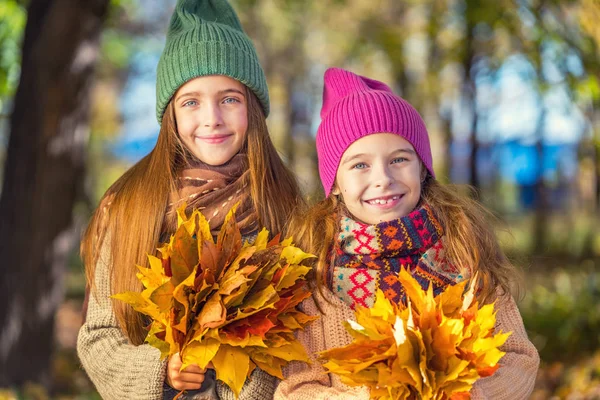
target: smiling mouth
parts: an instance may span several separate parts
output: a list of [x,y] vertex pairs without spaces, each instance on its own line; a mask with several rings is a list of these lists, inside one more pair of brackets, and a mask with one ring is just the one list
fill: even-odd
[[218,134],[220,135],[199,136],[196,137],[196,139],[201,140],[207,143],[216,144],[221,143],[230,137],[234,135],[230,134]]
[[366,200],[366,203],[373,205],[385,205],[390,204],[397,201],[404,196],[402,195],[393,195],[389,196],[386,196],[368,200]]

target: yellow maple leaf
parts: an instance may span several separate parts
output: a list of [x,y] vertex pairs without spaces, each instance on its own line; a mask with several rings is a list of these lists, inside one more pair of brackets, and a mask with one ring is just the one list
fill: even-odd
[[254,351],[250,353],[252,361],[262,370],[270,374],[270,375],[278,377],[279,379],[283,379],[283,376],[281,368],[285,365],[286,362],[276,357],[270,355],[263,352],[258,351]]
[[212,360],[214,366],[217,374],[217,379],[221,380],[231,388],[237,398],[240,393],[244,383],[247,377],[250,365],[250,361],[249,354],[240,348],[234,346],[222,345]]
[[144,286],[142,293],[124,293],[113,296],[152,318],[152,325],[145,341],[160,350],[163,358],[180,352],[184,368],[194,364],[203,367],[212,362],[218,378],[230,386],[237,397],[248,375],[257,367],[282,379],[281,368],[292,360],[308,362],[309,358],[292,332],[302,329],[316,318],[305,314],[295,307],[311,294],[305,279],[311,268],[300,264],[312,256],[293,246],[291,238],[280,241],[278,235],[269,242],[269,232],[265,229],[260,231],[255,241],[243,243],[235,217],[235,207],[229,211],[215,241],[207,219],[196,209],[188,218],[184,204],[177,209],[178,227],[167,243],[160,246],[156,256],[149,255],[149,268],[138,268],[137,276]]
[[154,347],[158,348],[161,352],[161,359],[165,358],[169,355],[170,349],[170,345],[163,340],[159,339],[156,334],[165,334],[165,326],[161,323],[157,321],[154,321],[151,326],[151,328],[146,338],[146,342]]
[[467,399],[471,388],[478,379],[492,374],[498,369],[498,362],[504,353],[499,349],[511,333],[494,333],[495,318],[494,305],[490,304],[479,308],[474,298],[474,283],[464,295],[466,282],[447,287],[439,296],[434,297],[431,285],[424,291],[420,285],[407,271],[401,270],[397,278],[407,293],[407,304],[392,305],[378,289],[374,305],[370,309],[358,307],[355,312],[356,321],[348,321],[343,323],[353,340],[349,345],[320,352],[319,357],[327,371],[338,375],[343,382],[351,386],[368,386],[372,399]]
[[262,352],[287,361],[291,361],[296,360],[308,362],[309,358],[304,348],[300,342],[295,341],[288,344],[282,346],[276,347],[268,347],[263,349]]
[[182,351],[181,355],[183,363],[181,370],[185,369],[188,365],[197,365],[201,368],[205,368],[212,361],[220,347],[221,343],[219,340],[208,338],[209,339],[198,341],[199,340],[194,340],[187,344]]
[[166,276],[163,269],[161,260],[153,256],[148,256],[150,268],[146,268],[139,266],[137,267],[139,272],[136,274],[146,289],[156,289],[170,279],[170,277]]
[[222,325],[225,320],[226,316],[226,310],[224,305],[221,300],[221,297],[219,293],[214,293],[208,300],[204,305],[197,318],[200,325],[200,329],[207,328],[213,328]]

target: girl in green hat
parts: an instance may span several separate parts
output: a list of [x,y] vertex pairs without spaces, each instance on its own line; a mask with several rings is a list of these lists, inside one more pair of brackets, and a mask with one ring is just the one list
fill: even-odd
[[[136,265],[145,265],[147,258],[176,228],[177,218],[175,210],[186,201],[188,209],[199,208],[209,220],[214,233],[218,231],[228,210],[238,202],[236,217],[245,239],[254,235],[264,226],[274,234],[281,232],[292,210],[302,201],[296,180],[279,157],[269,136],[265,119],[269,112],[269,98],[265,77],[252,42],[244,32],[237,16],[226,0],[179,0],[171,20],[165,47],[157,70],[157,118],[161,127],[155,148],[110,187],[93,216],[81,243],[90,293],[85,323],[79,332],[77,350],[83,366],[104,399],[154,399],[171,398],[181,390],[188,390],[187,398],[234,398],[229,388],[214,381],[214,372],[193,365],[180,372],[181,360],[177,354],[166,361],[160,361],[160,350],[143,343],[146,335],[144,319],[124,303],[111,301],[110,295],[127,291],[141,291],[142,287],[136,275]],[[272,397],[277,380],[256,368],[241,393],[240,399],[264,399]]]

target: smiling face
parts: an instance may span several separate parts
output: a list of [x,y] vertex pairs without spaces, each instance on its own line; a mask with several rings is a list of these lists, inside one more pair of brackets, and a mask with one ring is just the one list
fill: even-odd
[[331,193],[341,195],[348,210],[354,218],[364,223],[371,224],[392,220],[405,216],[415,209],[421,196],[421,187],[426,171],[412,145],[398,134],[379,133],[366,136],[354,142],[344,153],[337,171],[335,186]]
[[174,107],[178,133],[181,139],[190,152],[204,163],[214,166],[222,165],[229,161],[243,146],[248,125],[246,91],[244,85],[238,81],[228,77],[219,75],[210,75],[196,78],[187,82],[179,88],[174,97]]

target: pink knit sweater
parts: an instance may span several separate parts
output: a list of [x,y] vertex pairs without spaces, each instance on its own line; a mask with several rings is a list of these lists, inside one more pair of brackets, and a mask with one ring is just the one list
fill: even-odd
[[[314,360],[311,366],[296,362],[291,362],[284,372],[285,379],[280,383],[275,393],[274,399],[302,400],[341,399],[369,400],[369,392],[366,387],[351,388],[341,383],[337,376],[326,373],[314,356],[316,352],[349,344],[352,340],[342,325],[343,320],[354,319],[354,313],[349,307],[330,292],[324,290],[324,295],[328,302],[316,291],[315,296],[325,315],[320,314],[312,297],[301,304],[305,312],[311,315],[321,315],[320,319],[314,322],[303,332],[299,332],[298,337]],[[513,332],[501,349],[507,353],[500,361],[501,366],[493,376],[480,379],[471,391],[472,399],[516,400],[527,399],[533,389],[539,364],[539,357],[535,348],[528,338],[518,309],[511,295],[500,298],[496,303],[497,315],[496,331]]]

